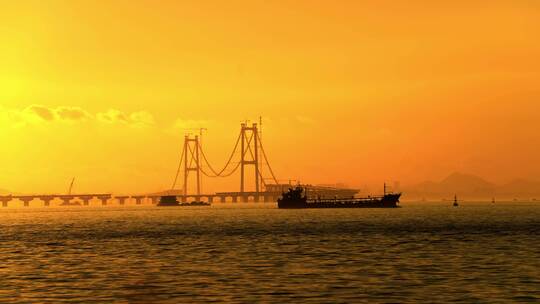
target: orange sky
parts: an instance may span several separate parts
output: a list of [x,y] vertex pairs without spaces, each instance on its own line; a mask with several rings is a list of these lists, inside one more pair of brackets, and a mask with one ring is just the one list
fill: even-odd
[[[265,146],[278,177],[316,183],[344,182],[357,187],[398,180],[407,185],[427,179],[440,179],[454,171],[481,175],[497,183],[520,177],[540,180],[540,2],[531,0],[495,1],[454,1],[442,4],[437,1],[214,1],[203,4],[199,1],[2,1],[0,12],[0,119],[2,146],[0,150],[0,188],[21,192],[65,192],[71,176],[77,176],[77,191],[143,192],[168,188],[174,173],[185,127],[208,127],[204,140],[208,156],[219,168],[236,140],[240,121],[263,116]],[[205,181],[207,190],[237,189],[238,177],[229,180]]]

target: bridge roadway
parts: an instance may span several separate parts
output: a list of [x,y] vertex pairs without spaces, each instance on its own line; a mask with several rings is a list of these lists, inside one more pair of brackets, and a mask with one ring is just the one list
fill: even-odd
[[[30,206],[30,202],[38,200],[43,202],[43,206],[50,206],[53,201],[61,201],[60,205],[76,205],[81,204],[85,206],[89,205],[91,200],[97,200],[101,202],[101,205],[106,205],[110,203],[116,202],[120,205],[124,205],[128,202],[134,202],[137,206],[146,203],[157,204],[162,196],[156,195],[119,195],[115,196],[111,194],[84,194],[62,195],[41,195],[8,195],[0,196],[0,201],[3,207],[8,207],[9,202],[20,201],[26,207]],[[181,202],[199,201],[214,202],[270,202],[274,202],[281,193],[271,192],[219,192],[221,193],[194,195],[176,195],[177,199]]]
[[[123,195],[101,194],[73,194],[71,195],[14,195],[0,196],[0,201],[3,207],[7,207],[9,202],[18,200],[23,202],[24,206],[28,207],[33,200],[41,200],[45,206],[50,206],[54,200],[61,201],[60,205],[77,205],[81,204],[87,206],[92,199],[100,201],[102,205],[106,205],[110,203],[116,202],[120,205],[124,205],[128,202],[134,202],[137,206],[146,203],[157,204],[162,196],[157,194],[149,195]],[[273,187],[270,191],[258,192],[219,192],[212,194],[190,195],[175,195],[180,202],[203,201],[212,203],[217,202],[225,203],[226,202],[275,202],[279,198],[285,189],[282,187]],[[353,197],[359,191],[355,189],[339,189],[316,187],[311,187],[308,191],[310,197],[318,197],[335,198],[333,197],[348,198]]]

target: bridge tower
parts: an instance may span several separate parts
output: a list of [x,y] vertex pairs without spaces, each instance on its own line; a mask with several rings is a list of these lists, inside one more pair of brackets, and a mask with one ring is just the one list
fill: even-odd
[[197,191],[197,196],[201,195],[201,169],[200,165],[199,136],[192,138],[188,135],[186,135],[185,138],[183,156],[184,154],[184,184],[183,191],[185,196],[189,195],[188,194],[188,180],[190,172],[194,171],[196,175]]
[[255,187],[257,194],[261,191],[260,187],[259,156],[259,135],[257,123],[253,123],[252,126],[248,126],[247,123],[242,123],[241,126],[241,181],[240,192],[243,193],[245,192],[245,167],[250,165],[254,166],[255,170]]

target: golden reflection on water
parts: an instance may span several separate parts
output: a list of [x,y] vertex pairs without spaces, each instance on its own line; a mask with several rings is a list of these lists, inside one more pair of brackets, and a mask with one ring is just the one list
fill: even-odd
[[217,204],[211,207],[179,208],[158,208],[149,206],[44,208],[9,208],[0,210],[0,277],[0,302],[113,302],[166,303],[224,301],[233,302],[416,302],[420,301],[451,302],[534,301],[539,299],[540,273],[540,203],[503,203],[499,204],[473,203],[456,208],[440,203],[404,203],[401,209],[313,210],[277,210],[274,205],[240,204],[241,208]]

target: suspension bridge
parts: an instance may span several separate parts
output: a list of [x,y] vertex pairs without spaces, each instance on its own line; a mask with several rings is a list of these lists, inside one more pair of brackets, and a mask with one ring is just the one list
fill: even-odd
[[[217,199],[221,202],[231,201],[236,202],[243,202],[252,201],[257,202],[274,201],[276,196],[281,194],[281,189],[286,185],[280,185],[268,160],[261,138],[260,125],[254,123],[250,125],[242,122],[239,134],[232,151],[225,164],[220,170],[216,170],[209,160],[201,143],[202,134],[193,136],[186,135],[177,171],[171,188],[174,193],[181,173],[183,185],[181,195],[177,195],[180,200],[185,202],[191,199],[198,201],[205,200],[211,202]],[[220,192],[212,194],[201,194],[201,180],[203,176],[207,178],[229,178],[240,170],[240,186],[238,192]],[[249,167],[253,167],[251,181],[255,186],[251,192],[246,190],[250,178],[247,173]],[[194,185],[190,185],[190,178],[194,176]],[[195,189],[193,193],[188,192],[191,187]],[[263,171],[268,173],[268,177],[263,176]],[[240,159],[235,159],[238,154]]]
[[[182,202],[196,201],[217,202],[274,202],[287,189],[291,186],[291,182],[280,184],[271,166],[262,142],[260,124],[254,123],[250,124],[246,122],[241,124],[240,132],[232,150],[225,164],[218,171],[210,162],[201,143],[202,128],[199,135],[185,135],[179,163],[170,190],[150,195],[119,195],[115,196],[111,194],[71,194],[71,187],[68,195],[14,195],[0,196],[0,202],[5,208],[11,200],[20,200],[25,207],[35,200],[41,200],[45,206],[50,206],[53,201],[61,201],[63,206],[81,202],[85,205],[89,205],[91,200],[98,200],[103,206],[116,201],[119,205],[123,205],[127,202],[134,202],[137,206],[146,203],[156,204],[162,195],[174,195]],[[228,192],[202,193],[202,178],[226,178],[231,177],[239,171],[240,183],[238,191]],[[359,190],[332,187],[308,186],[310,195],[325,198],[349,198],[354,196]],[[247,174],[251,166],[252,175]],[[182,188],[178,189],[180,183]]]
[[[201,143],[202,132],[197,136],[186,135],[177,171],[171,187],[173,193],[182,174],[183,187],[181,193],[176,195],[183,203],[191,200],[213,202],[217,200],[221,202],[274,202],[286,189],[290,188],[292,183],[280,184],[271,166],[261,138],[261,123],[250,124],[242,122],[239,134],[232,151],[225,164],[220,170],[216,170],[214,166],[210,163]],[[240,182],[239,191],[233,192],[219,192],[212,194],[201,194],[201,180],[203,176],[207,178],[228,178],[240,170]],[[340,197],[352,197],[359,191],[354,189],[341,189],[330,187],[308,186],[310,195],[329,198]],[[251,177],[247,174],[249,166],[253,167],[253,174]],[[247,192],[247,186],[250,181],[255,188]],[[195,185],[189,185],[190,177],[193,173]],[[192,194],[188,191],[192,188],[196,189]],[[235,156],[240,157],[235,162]]]

